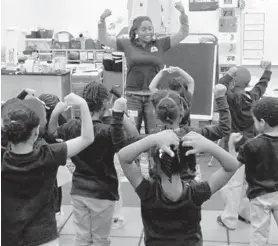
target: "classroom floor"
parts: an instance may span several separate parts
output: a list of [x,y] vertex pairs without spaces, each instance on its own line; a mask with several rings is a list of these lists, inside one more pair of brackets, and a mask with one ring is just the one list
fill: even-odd
[[[217,224],[216,219],[219,214],[219,211],[202,210],[202,220],[201,225],[203,234],[204,246],[222,246],[226,245],[241,246],[247,246],[249,242],[249,237],[250,225],[240,222],[237,230],[235,231],[229,232],[230,244],[227,243],[227,234],[226,230]],[[111,246],[144,246],[143,233],[142,234],[143,228],[139,207],[124,207],[122,213],[125,219],[125,224],[123,227],[116,230],[112,230],[111,237]],[[74,245],[74,236],[75,232],[73,224],[73,219],[71,213],[71,206],[67,205],[63,207],[64,211],[67,215],[68,220],[65,224],[60,233],[60,246],[69,246]],[[270,246],[278,245],[278,241],[277,226],[273,219],[271,225]]]
[[[204,246],[222,246],[227,245],[241,246],[248,245],[250,232],[250,226],[240,221],[237,231],[230,231],[228,235],[225,229],[217,224],[216,219],[224,207],[224,204],[219,193],[216,193],[210,200],[203,205],[202,212],[202,220],[201,224],[203,233]],[[122,214],[125,219],[125,224],[123,227],[116,230],[112,230],[111,239],[111,246],[121,246],[125,245],[132,246],[144,246],[143,233],[142,234],[143,228],[140,212],[140,203],[132,187],[128,182],[124,182],[121,187],[124,206],[122,210]],[[63,225],[60,231],[60,246],[69,246],[74,245],[74,236],[75,232],[73,223],[72,210],[69,193],[71,184],[68,184],[63,187],[63,206],[64,218]],[[208,168],[207,163],[210,161],[211,157],[206,155],[199,157],[199,161],[203,178],[205,180],[216,170],[219,168],[219,164],[215,161],[213,161],[213,166]],[[278,246],[278,228],[273,219],[272,221],[271,228],[270,245],[274,246],[274,245]],[[228,237],[231,243],[228,245]]]

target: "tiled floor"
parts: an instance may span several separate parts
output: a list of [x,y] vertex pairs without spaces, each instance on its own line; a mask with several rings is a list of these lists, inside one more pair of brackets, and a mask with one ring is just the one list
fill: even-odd
[[[142,235],[143,226],[141,221],[140,208],[130,207],[124,207],[122,213],[125,219],[125,226],[119,229],[112,231],[111,238],[111,246],[144,246]],[[202,213],[202,220],[201,224],[203,233],[204,242],[204,246],[222,246],[227,245],[227,239],[226,230],[220,226],[216,223],[216,219],[220,212],[212,211],[204,210]],[[60,233],[60,246],[69,246],[74,245],[74,230],[70,206],[64,206],[63,211],[64,209],[65,216],[68,220],[62,229]],[[239,226],[237,230],[229,233],[230,236],[231,246],[247,246],[249,241],[249,236],[250,226],[240,222]],[[271,245],[278,245],[278,229],[273,219],[271,229],[271,237],[270,241]]]

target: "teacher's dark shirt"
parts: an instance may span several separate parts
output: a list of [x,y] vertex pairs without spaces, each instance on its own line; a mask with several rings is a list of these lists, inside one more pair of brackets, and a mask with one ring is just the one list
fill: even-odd
[[149,85],[157,73],[162,69],[163,65],[163,55],[170,47],[170,36],[166,36],[158,38],[154,41],[144,47],[138,43],[131,43],[130,39],[126,38],[117,38],[117,50],[125,53],[127,64],[128,72],[127,70],[127,74],[126,91],[149,91]]

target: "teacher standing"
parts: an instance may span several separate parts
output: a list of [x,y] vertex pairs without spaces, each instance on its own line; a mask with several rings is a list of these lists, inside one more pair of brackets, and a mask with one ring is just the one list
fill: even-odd
[[154,114],[150,99],[151,93],[149,89],[149,85],[155,76],[163,67],[163,54],[168,50],[176,45],[187,37],[189,28],[188,23],[188,18],[186,14],[182,2],[175,3],[175,7],[180,13],[180,28],[178,32],[168,36],[156,38],[153,25],[151,19],[147,16],[139,16],[134,19],[132,27],[130,29],[129,38],[119,38],[108,36],[106,30],[105,19],[112,14],[110,10],[105,10],[101,16],[98,28],[99,39],[101,43],[124,53],[126,58],[128,71],[127,70],[126,87],[127,108],[129,116],[135,119],[136,127],[140,133],[142,121],[143,119],[145,123],[145,133],[148,134],[154,131],[156,127]]

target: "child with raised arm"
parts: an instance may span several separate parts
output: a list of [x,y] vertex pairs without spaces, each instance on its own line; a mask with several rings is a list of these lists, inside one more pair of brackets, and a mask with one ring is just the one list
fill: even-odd
[[[251,75],[248,69],[241,66],[237,67],[233,67],[220,79],[220,83],[224,85],[228,88],[227,93],[227,99],[230,109],[232,121],[232,132],[240,132],[243,136],[236,146],[236,150],[238,151],[239,147],[248,139],[255,137],[258,134],[255,128],[251,110],[252,108],[252,104],[260,99],[265,92],[271,77],[271,62],[267,61],[262,61],[261,66],[264,72],[258,83],[249,91],[245,91],[251,80]],[[244,182],[244,166],[238,170],[234,176],[221,192],[226,203],[223,213],[217,218],[217,222],[221,225],[231,230],[235,230],[238,224],[238,220],[248,223],[250,223],[249,203],[243,196],[245,187]],[[225,149],[228,150],[228,143],[229,135],[225,139]]]
[[[119,159],[126,176],[134,188],[141,201],[141,212],[144,228],[145,246],[182,246],[186,245],[191,246],[203,246],[202,232],[200,224],[201,220],[201,206],[207,200],[228,181],[233,174],[237,167],[237,163],[236,159],[223,149],[199,134],[192,132],[184,136],[177,131],[169,130],[165,130],[158,133],[150,135],[120,150],[119,155]],[[194,180],[184,181],[181,176],[188,167],[188,160],[192,154],[198,153],[196,152],[208,152],[218,159],[222,167],[212,175],[208,181],[202,182],[198,182]],[[162,98],[156,108],[156,112],[160,120],[169,126],[171,119],[171,129],[178,128],[181,117],[181,112],[182,108],[179,102],[178,94],[170,93]],[[138,155],[148,150],[151,154],[151,159],[157,171],[157,178],[153,179],[151,178],[147,179],[142,175],[141,170],[135,162]],[[170,111],[168,114],[164,109],[169,107]]]
[[242,133],[243,137],[242,141],[243,141],[249,138],[252,138],[257,135],[256,129],[255,129],[251,111],[252,105],[254,102],[259,100],[264,94],[266,90],[272,74],[271,69],[271,61],[262,61],[261,66],[264,72],[259,81],[250,91],[245,91],[251,80],[251,75],[248,69],[241,66],[237,67],[233,67],[220,79],[220,83],[227,87],[227,99],[230,109],[232,120],[232,132],[238,132]]
[[2,229],[2,245],[9,246],[36,245],[59,245],[55,213],[53,206],[53,189],[59,165],[65,165],[67,158],[74,156],[84,149],[94,141],[94,131],[88,107],[84,99],[72,93],[65,97],[64,109],[69,105],[80,106],[82,120],[81,133],[73,139],[63,143],[38,145],[34,146],[39,134],[40,120],[36,113],[27,106],[21,103],[15,103],[4,116],[3,121],[3,132],[6,136],[11,148],[5,151],[2,162],[2,222],[4,226]]
[[[71,194],[73,208],[74,224],[76,232],[75,245],[92,245],[93,243],[97,245],[110,245],[110,235],[112,224],[112,220],[116,202],[119,198],[117,173],[114,164],[114,156],[126,143],[123,125],[126,120],[123,113],[126,109],[126,100],[122,98],[117,99],[114,104],[112,110],[112,118],[110,124],[104,124],[101,119],[107,110],[107,106],[109,95],[107,88],[103,84],[96,82],[91,82],[85,86],[82,95],[88,105],[91,115],[91,120],[94,124],[95,140],[91,145],[77,155],[70,158],[76,167],[73,176]],[[65,124],[57,128],[59,115],[63,112],[58,104],[52,113],[48,128],[49,134],[53,134],[57,137],[66,140],[74,138],[80,131],[80,120],[72,119]]]
[[[194,89],[195,85],[194,80],[189,74],[182,69],[178,67],[176,67],[170,66],[169,68],[165,68],[161,70],[160,71],[154,78],[149,86],[151,93],[153,93],[160,89],[168,89],[173,90],[178,92],[180,96],[184,99],[189,108],[191,108],[193,93],[194,95]],[[190,126],[190,115],[188,114],[183,117],[183,118],[180,123],[181,126],[187,125]],[[163,77],[168,75],[168,74],[172,76],[172,75],[175,77],[171,77],[171,80],[167,83],[169,84],[164,85],[160,82],[163,80]]]
[[[259,134],[257,137],[249,140],[243,145],[239,149],[237,158],[241,165],[245,165],[245,175],[247,183],[248,183],[247,196],[250,200],[251,206],[251,219],[252,231],[250,239],[250,245],[255,246],[264,246],[269,245],[269,237],[271,218],[272,213],[278,227],[278,98],[263,98],[255,103],[253,107],[252,112],[255,127]],[[239,133],[231,134],[229,144],[230,152],[236,154],[235,146],[243,136]]]
[[[159,101],[163,95],[165,96],[169,92],[178,93],[180,99],[180,103],[182,103],[182,107],[181,116],[178,127],[184,134],[190,131],[194,131],[199,133],[209,139],[213,141],[223,138],[223,136],[230,134],[230,127],[231,121],[228,103],[225,95],[227,90],[224,85],[219,84],[215,86],[214,93],[215,100],[218,107],[219,115],[219,121],[217,125],[213,125],[200,128],[194,127],[190,127],[186,125],[180,126],[180,122],[184,117],[186,115],[190,115],[190,107],[184,99],[184,98],[180,96],[180,93],[170,90],[159,90],[154,93],[151,99],[154,107],[156,107]],[[185,180],[195,178],[200,181],[200,177],[196,175],[196,162],[195,158],[192,158],[189,163],[189,169],[181,176]],[[168,125],[160,121],[157,121],[157,125],[161,125],[161,129],[167,129]],[[156,171],[152,169],[151,162],[150,165],[150,176],[154,176]],[[169,117],[171,118],[170,111],[171,113],[171,108],[165,108],[165,111],[169,113]]]

